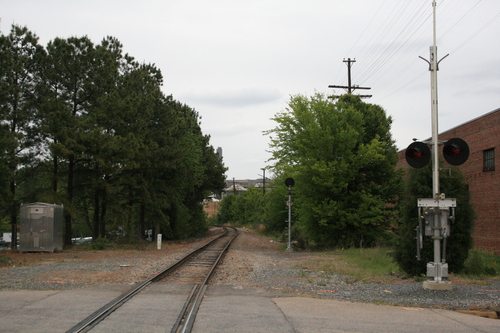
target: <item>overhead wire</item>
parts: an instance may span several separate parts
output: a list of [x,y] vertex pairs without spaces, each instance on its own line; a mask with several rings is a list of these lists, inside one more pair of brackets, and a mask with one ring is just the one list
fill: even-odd
[[378,100],[384,100],[389,97],[397,93],[415,82],[427,73],[428,72],[423,72],[409,80],[404,84],[399,86],[399,88],[395,90],[390,91],[390,92],[383,96],[378,98]]
[[[422,2],[418,3],[414,1],[397,1],[389,4],[392,9],[386,14],[382,24],[379,27],[369,38],[369,42],[364,45],[355,57],[359,59],[369,60],[363,61],[360,66],[356,69],[356,76],[362,79],[356,81],[361,84],[374,75],[382,69],[386,68],[386,64],[390,61],[393,56],[401,57],[401,53],[397,52],[407,45],[406,49],[412,48],[411,40],[407,36],[413,36],[424,23],[420,23],[421,17],[426,13],[421,9],[425,7]],[[398,72],[391,65],[388,72]],[[388,75],[386,70],[383,75]],[[371,22],[375,19],[372,18]],[[380,8],[377,12],[380,12]]]
[[387,0],[384,0],[375,12],[374,14],[368,23],[365,28],[361,33],[356,41],[351,48],[347,53],[348,54],[350,54],[353,49],[357,46],[357,44],[361,38],[366,32],[371,25],[375,18],[376,17]]
[[[390,19],[394,17],[393,15],[387,15],[385,19],[383,24],[378,27],[375,32],[371,37],[372,41],[374,39],[378,40],[380,39],[379,35],[384,33],[385,32],[381,29],[386,26],[386,22]],[[381,5],[372,17],[363,32],[357,40],[358,41],[359,41],[373,21],[378,15],[379,12],[382,7]],[[364,51],[370,44],[371,43],[365,43],[364,45],[358,53],[363,54]],[[346,57],[344,58],[348,58],[349,53],[353,50],[357,42],[350,48],[350,49]],[[393,7],[391,14],[396,10],[396,7]],[[384,2],[382,5],[385,4],[385,0]],[[371,44],[372,45],[378,45],[376,44]],[[344,79],[343,83],[346,82]],[[366,53],[370,51],[365,52]]]
[[463,9],[465,5],[470,4],[470,0],[455,0],[451,2],[443,0],[443,1],[439,3],[438,7],[439,15],[439,27],[443,26],[445,27],[451,25],[448,23],[453,22],[453,18],[459,15],[465,11]]
[[[384,75],[376,76],[372,82],[372,84],[378,84],[378,86],[389,86],[391,82],[395,82],[394,78],[398,76],[400,77],[404,75],[404,73],[410,70],[412,62],[412,59],[416,59],[415,55],[420,51],[424,41],[423,35],[426,31],[422,31],[422,26],[426,23],[428,18],[430,18],[430,14],[421,11],[421,16],[426,15],[425,19],[421,19],[420,25],[416,26],[405,42],[397,48],[391,57],[396,57],[392,62],[390,67],[384,71]],[[400,67],[399,64],[404,61],[406,61],[406,65]],[[405,44],[406,48],[402,49]]]
[[[378,57],[374,57],[370,53],[366,59],[374,58],[374,61],[366,61],[364,68],[358,69],[355,74],[360,77],[358,83],[363,84],[369,79],[375,76],[373,83],[383,80],[383,84],[377,86],[383,86],[395,76],[401,76],[405,71],[409,70],[407,66],[398,66],[399,63],[410,58],[409,52],[421,47],[422,39],[416,33],[422,34],[422,27],[425,23],[426,19],[430,18],[431,14],[425,10],[425,3],[421,2],[417,3],[413,1],[408,5],[403,2],[397,2],[401,5],[398,14],[400,19],[391,21],[384,29],[391,32],[386,34],[385,39],[374,42],[385,45],[385,49],[372,49],[376,52],[379,52]],[[382,70],[383,74],[377,74]],[[389,60],[391,65],[387,66]]]
[[[352,46],[347,53],[348,56],[353,49],[357,46],[357,44],[361,39],[373,22],[375,18],[387,0],[384,0],[381,4],[377,9],[372,17],[364,29],[359,36],[356,41]],[[341,70],[343,66],[338,66],[338,70],[334,82],[338,82],[338,78]],[[343,58],[347,58],[349,57],[347,56]]]
[[[423,41],[422,34],[426,32],[423,26],[431,19],[430,1],[426,0],[419,3],[412,1],[408,2],[399,0],[396,4],[390,3],[392,9],[374,33],[368,37],[369,41],[359,51],[353,59],[363,59],[362,65],[356,68],[356,77],[353,81],[360,84],[365,84],[370,79],[374,79],[369,83],[378,82],[380,86],[388,87],[395,77],[403,75],[411,66],[400,66],[400,63],[411,58],[416,58],[417,48],[421,48]],[[442,38],[459,26],[478,9],[484,0],[478,0],[471,4],[468,0],[461,1],[457,0],[452,2],[444,0],[437,5],[443,12],[443,21],[447,29],[438,38]],[[500,13],[498,13],[473,33],[455,48],[452,53],[457,51],[500,18]],[[374,21],[379,18],[383,9],[383,5],[388,3],[384,0],[366,26],[362,34],[351,47],[348,53],[352,52],[365,34],[368,28],[372,26]],[[416,78],[412,78],[405,84],[397,83],[398,87],[387,94],[384,98],[392,95],[412,83]],[[418,78],[426,73],[422,71]],[[458,20],[456,17],[461,14]]]
[[477,9],[477,6],[484,0],[478,0],[473,6],[473,7],[464,14],[446,31],[439,37],[442,38],[448,34],[451,31],[459,24],[476,9]]
[[[389,38],[388,37],[394,29],[389,28],[397,25],[399,19],[403,16],[401,13],[404,9],[404,2],[402,1],[397,3],[397,4],[385,19],[383,23],[376,32],[370,40],[359,52],[356,56],[356,58],[361,58],[365,54],[372,55],[376,55],[386,42]],[[358,72],[363,72],[368,66],[368,62],[363,62],[359,69],[358,67]],[[370,46],[367,48],[368,44]]]
[[449,53],[454,53],[456,52],[473,39],[483,31],[490,25],[498,19],[500,18],[500,13],[499,11],[496,15],[480,28],[460,44],[454,49]]
[[363,83],[384,68],[388,61],[392,60],[395,56],[404,54],[399,52],[404,46],[408,44],[412,45],[412,36],[422,27],[423,23],[417,26],[413,24],[419,23],[415,20],[421,17],[426,14],[422,12],[419,14],[415,13],[408,23],[402,28],[398,34],[396,39],[385,48],[381,53],[373,65],[364,75],[362,83]]

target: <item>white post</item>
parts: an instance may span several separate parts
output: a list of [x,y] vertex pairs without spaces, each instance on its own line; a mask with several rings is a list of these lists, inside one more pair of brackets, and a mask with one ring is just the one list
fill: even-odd
[[437,59],[436,32],[436,1],[433,0],[433,45],[430,49],[431,90],[432,106],[431,112],[432,114],[432,145],[433,167],[433,195],[435,199],[439,198],[440,191],[439,186],[439,161],[438,148],[439,144],[438,139],[438,104],[437,81],[438,62]]
[[162,247],[162,234],[158,234],[157,237],[157,248],[159,251]]
[[288,237],[287,250],[291,250],[291,210],[292,203],[291,192],[291,186],[289,186],[288,207]]
[[[438,104],[437,81],[438,62],[437,59],[436,32],[436,1],[433,0],[433,45],[430,50],[431,76],[432,120],[432,135],[433,185],[433,196],[435,200],[439,200],[440,194],[439,169],[439,155],[438,151],[439,145],[438,114]],[[437,206],[434,221],[433,241],[434,245],[434,265],[435,271],[434,282],[438,283],[442,281],[441,269],[441,233],[440,222],[441,210]]]

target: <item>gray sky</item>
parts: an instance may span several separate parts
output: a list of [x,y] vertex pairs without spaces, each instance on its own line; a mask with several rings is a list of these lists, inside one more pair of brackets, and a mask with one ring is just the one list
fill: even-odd
[[[113,36],[122,42],[125,51],[141,62],[154,63],[164,74],[164,92],[196,109],[202,117],[202,131],[211,136],[211,144],[216,148],[222,146],[228,179],[259,178],[269,156],[269,139],[261,133],[276,126],[270,118],[287,107],[290,95],[321,93],[343,93],[342,89],[329,89],[327,85],[347,85],[347,67],[343,60],[349,58],[357,60],[352,66],[352,83],[372,90],[358,90],[354,93],[374,95],[365,102],[381,105],[393,119],[392,133],[399,149],[405,148],[414,138],[425,139],[431,136],[431,108],[430,75],[427,64],[419,56],[429,59],[429,48],[432,44],[432,0],[208,0],[84,0],[0,0],[1,33],[8,34],[12,24],[26,26],[38,35],[43,46],[56,37],[88,36],[97,44],[106,36]],[[451,54],[440,63],[438,75],[439,131],[444,131],[500,107],[500,46],[498,34],[500,30],[500,0],[437,0],[437,35],[438,59]]]

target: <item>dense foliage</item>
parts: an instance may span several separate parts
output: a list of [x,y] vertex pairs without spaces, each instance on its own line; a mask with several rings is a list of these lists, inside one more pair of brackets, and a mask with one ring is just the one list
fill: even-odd
[[[426,264],[433,261],[433,240],[429,237],[424,237],[424,245],[421,254],[421,262],[416,259],[416,227],[418,223],[418,215],[417,198],[432,198],[432,167],[429,163],[427,167],[420,169],[410,169],[405,181],[404,193],[401,197],[399,206],[402,214],[402,224],[399,231],[399,240],[395,253],[396,260],[401,268],[411,276],[426,274]],[[470,194],[462,173],[458,167],[440,171],[440,192],[445,193],[448,198],[457,198],[456,218],[450,227],[450,236],[447,240],[446,251],[446,259],[448,263],[450,272],[458,272],[462,271],[469,252],[472,246],[472,229],[475,216],[473,208],[469,201]]]
[[[390,134],[391,119],[380,106],[363,103],[358,96],[344,95],[334,102],[320,93],[310,97],[298,95],[292,96],[287,109],[277,114],[273,119],[279,125],[266,133],[271,136],[272,159],[278,185],[287,177],[294,177],[294,225],[301,237],[307,242],[323,246],[369,246],[385,240],[394,218],[394,211],[386,206],[397,198],[401,176],[394,169],[397,159],[396,148]],[[282,212],[284,198],[280,197],[276,209]],[[272,225],[276,225],[275,221],[267,221]],[[287,195],[287,190],[280,195]],[[278,225],[284,222],[278,221]]]
[[262,188],[250,187],[243,193],[239,195],[231,192],[227,193],[223,197],[219,204],[219,210],[214,223],[221,224],[230,224],[240,226],[248,226],[262,230],[262,225],[266,228],[268,232],[284,240],[286,237],[286,230],[288,215],[288,209],[286,203],[288,192],[283,184],[279,185],[277,179],[267,184],[267,190],[264,192]]
[[9,35],[0,35],[0,176],[1,185],[0,210],[13,226],[18,221],[19,204],[38,201],[63,204],[65,213],[65,243],[69,245],[73,236],[108,237],[112,234],[133,237],[144,237],[146,229],[155,229],[170,238],[190,237],[206,230],[207,226],[201,202],[212,193],[223,190],[226,169],[200,128],[200,117],[195,110],[162,93],[163,78],[160,70],[151,64],[140,64],[124,52],[118,39],[108,37],[96,45],[87,37],[54,38],[45,48],[38,44],[38,38],[26,28],[13,26]]

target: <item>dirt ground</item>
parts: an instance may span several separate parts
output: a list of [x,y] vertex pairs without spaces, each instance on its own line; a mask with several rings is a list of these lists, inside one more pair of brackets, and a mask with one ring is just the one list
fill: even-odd
[[[1,253],[11,261],[11,265],[24,266],[55,262],[64,262],[77,260],[80,261],[92,261],[104,259],[121,258],[128,256],[140,256],[146,259],[151,259],[164,257],[165,255],[186,247],[188,242],[168,242],[163,242],[161,250],[155,250],[151,247],[145,250],[135,249],[131,248],[99,250],[92,250],[82,246],[73,246],[65,249],[64,251],[52,253],[48,252],[36,252],[20,253],[16,251],[12,251],[8,250]],[[0,269],[5,268],[9,267],[0,267]]]
[[[8,250],[1,253],[9,261],[8,265],[0,265],[0,270],[18,267],[37,265],[49,265],[53,263],[77,263],[84,266],[80,270],[57,270],[53,264],[54,270],[38,278],[48,281],[60,281],[60,283],[68,283],[72,281],[85,281],[102,284],[113,283],[130,283],[150,277],[163,267],[167,266],[189,252],[207,242],[208,238],[202,238],[185,241],[164,241],[160,250],[156,249],[156,243],[134,247],[109,249],[105,250],[89,250],[89,246],[74,246],[57,253],[38,252],[32,253],[20,253]],[[244,228],[240,228],[238,236],[225,256],[213,279],[213,283],[220,284],[232,283],[251,284],[249,277],[250,273],[263,267],[287,266],[295,268],[300,267],[307,263],[307,275],[316,270],[321,273],[314,263],[326,260],[342,260],[321,253],[299,252],[293,252],[280,250],[280,244],[257,232]],[[389,274],[380,281],[365,281],[368,282],[390,284],[410,283],[414,281],[397,274]],[[451,275],[454,285],[481,285],[481,281],[464,279]],[[95,269],[93,265],[101,265],[104,261],[109,269]],[[209,238],[214,236],[219,233],[218,229],[212,229]]]

